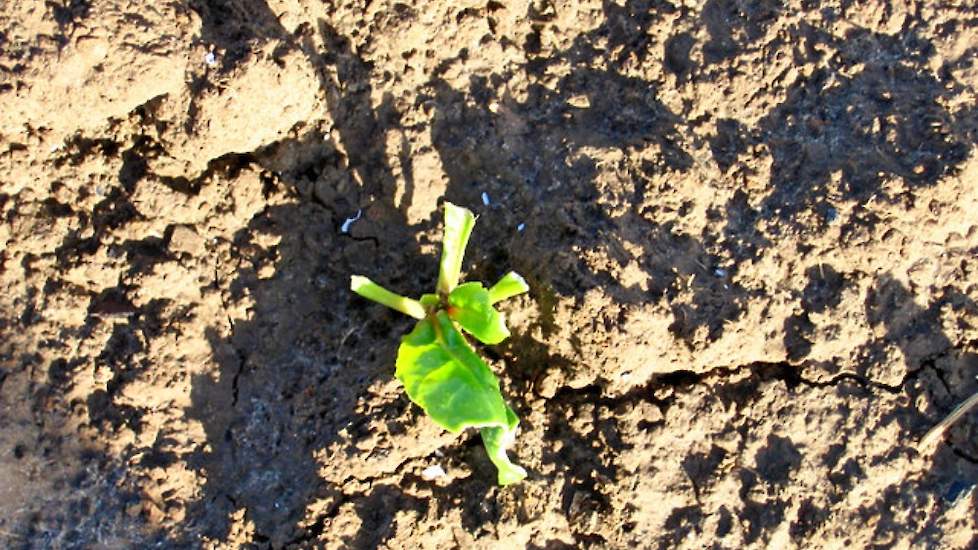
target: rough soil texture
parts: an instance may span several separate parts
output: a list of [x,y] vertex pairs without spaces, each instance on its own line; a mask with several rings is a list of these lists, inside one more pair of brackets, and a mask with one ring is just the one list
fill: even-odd
[[[918,439],[978,388],[978,16],[972,0],[858,2],[760,1],[321,2],[314,0],[21,1],[5,2],[0,23],[0,543],[4,548],[791,548],[975,548],[978,544],[978,413],[964,417],[933,451],[918,452]],[[356,272],[415,296],[434,287],[444,199],[473,208],[480,216],[465,267],[471,277],[490,281],[512,268],[526,275],[533,290],[506,306],[515,337],[486,352],[523,424],[513,455],[531,474],[519,485],[500,489],[476,433],[454,437],[438,429],[407,400],[392,375],[397,340],[411,321],[350,294],[347,281]],[[436,464],[447,474],[430,481],[420,472]]]

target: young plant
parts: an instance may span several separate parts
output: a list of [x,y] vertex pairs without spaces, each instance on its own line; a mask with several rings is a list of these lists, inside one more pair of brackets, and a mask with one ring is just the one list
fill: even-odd
[[528,291],[528,286],[520,275],[510,271],[488,290],[479,281],[458,284],[464,252],[476,219],[471,211],[446,202],[443,247],[436,293],[425,294],[416,300],[396,294],[361,276],[351,277],[351,288],[355,293],[417,319],[414,329],[401,340],[395,364],[395,376],[403,385],[411,401],[421,407],[436,424],[455,434],[467,428],[478,428],[489,457],[497,468],[499,485],[506,485],[522,480],[527,474],[523,468],[510,462],[505,450],[513,443],[519,419],[502,397],[497,378],[468,342],[459,329],[485,344],[498,344],[509,336],[503,315],[493,307],[497,302]]

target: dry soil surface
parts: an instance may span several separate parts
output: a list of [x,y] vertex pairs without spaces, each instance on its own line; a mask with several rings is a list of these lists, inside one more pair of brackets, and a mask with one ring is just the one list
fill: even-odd
[[[7,548],[870,548],[975,548],[978,543],[978,413],[964,417],[932,450],[917,450],[918,439],[978,388],[978,14],[973,1],[631,0],[552,1],[82,0],[7,0],[0,13],[0,545]],[[532,291],[505,306],[515,336],[486,352],[523,424],[513,455],[531,474],[521,484],[499,489],[476,432],[454,437],[438,429],[409,402],[392,376],[395,347],[411,321],[349,293],[349,276],[358,273],[415,296],[432,288],[436,275],[443,199],[473,208],[479,216],[465,272],[486,281],[514,268],[528,278]],[[421,472],[437,464],[446,474],[431,480]]]

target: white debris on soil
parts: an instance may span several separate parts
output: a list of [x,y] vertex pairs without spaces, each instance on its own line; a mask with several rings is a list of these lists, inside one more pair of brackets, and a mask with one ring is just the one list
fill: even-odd
[[516,228],[518,232],[523,232],[525,228],[525,223],[519,223]]
[[204,59],[205,63],[209,66],[214,66],[216,63],[216,55],[212,52],[208,52],[204,57]]
[[345,220],[340,229],[341,233],[348,233],[353,223],[358,220],[362,217],[362,209],[357,211],[356,215],[354,217],[348,218]]
[[421,473],[422,478],[427,481],[431,481],[446,475],[446,473],[441,466],[436,464],[428,467],[424,469]]
[[726,276],[727,275],[727,271],[725,269],[721,268],[717,268],[714,270],[714,274],[718,277],[722,278]]
[[487,192],[483,192],[482,191],[481,196],[482,201],[485,206],[489,206],[490,204],[490,198]]

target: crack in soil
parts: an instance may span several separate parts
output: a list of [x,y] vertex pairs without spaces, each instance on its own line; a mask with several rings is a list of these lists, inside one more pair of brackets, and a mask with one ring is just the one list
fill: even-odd
[[403,468],[410,462],[425,457],[419,456],[406,458],[391,471],[363,478],[352,475],[344,479],[338,486],[345,486],[354,480],[367,485],[369,489],[364,491],[346,492],[340,491],[337,500],[330,504],[328,510],[324,513],[320,514],[310,526],[301,529],[301,533],[284,543],[282,547],[291,547],[305,543],[312,543],[320,539],[326,528],[326,523],[330,520],[336,518],[344,504],[348,504],[357,500],[369,497],[368,490],[372,489],[375,483],[390,477],[404,476]]
[[948,446],[952,451],[955,455],[964,460],[973,464],[978,465],[978,457],[973,456],[960,449],[958,446],[952,443],[948,443]]
[[[685,370],[679,370],[653,375],[646,384],[637,386],[619,396],[602,396],[594,403],[602,405],[611,406],[643,399],[661,406],[668,405],[672,398],[658,399],[654,397],[657,390],[665,388],[676,389],[691,385],[704,385],[712,387],[722,385],[722,381],[735,378],[746,370],[752,374],[743,381],[765,382],[772,380],[782,380],[790,389],[802,385],[814,388],[834,387],[846,381],[853,382],[864,388],[880,390],[892,394],[898,394],[904,391],[904,386],[926,368],[937,368],[930,364],[924,364],[919,368],[907,372],[899,384],[888,384],[851,372],[839,373],[824,381],[812,380],[801,375],[801,371],[806,367],[804,363],[758,361],[732,367],[718,367],[701,373]],[[560,388],[549,402],[561,403],[569,400],[570,396],[582,393],[600,393],[603,386],[599,381],[578,389],[567,386]]]

